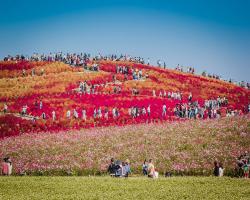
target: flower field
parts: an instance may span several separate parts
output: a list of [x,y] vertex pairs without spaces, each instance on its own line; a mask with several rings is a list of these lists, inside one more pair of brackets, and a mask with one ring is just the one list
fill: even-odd
[[[19,135],[27,133],[50,131],[56,132],[73,129],[77,129],[95,127],[104,127],[117,125],[122,126],[132,124],[168,121],[182,121],[187,119],[177,117],[174,113],[174,109],[177,104],[186,104],[188,96],[192,92],[193,100],[203,105],[205,100],[210,99],[215,99],[219,96],[228,98],[228,105],[221,108],[221,116],[225,116],[228,108],[239,111],[240,114],[246,112],[246,108],[250,101],[250,91],[224,81],[181,72],[169,69],[162,69],[157,67],[139,64],[126,61],[112,61],[98,60],[99,71],[92,71],[79,67],[72,67],[66,64],[60,62],[10,61],[0,61],[0,107],[2,111],[5,103],[8,105],[8,113],[0,113],[0,138]],[[149,105],[151,109],[150,115],[142,115],[132,118],[128,110],[132,107],[147,108]],[[180,92],[182,95],[182,99],[171,99],[158,95],[163,92]],[[85,82],[90,88],[90,92],[86,93],[79,92],[79,86],[80,82]],[[139,69],[146,78],[138,80],[132,78],[133,71],[139,71]],[[117,73],[116,66],[128,66],[128,72],[127,76],[121,73]],[[27,116],[23,117],[19,114],[24,106],[27,106]],[[74,112],[76,112],[78,117],[67,117],[67,111]],[[166,103],[167,109],[166,115],[162,116],[162,106]],[[99,109],[101,113],[100,117],[94,117],[94,112]],[[112,116],[112,108],[118,111],[117,116]],[[42,102],[42,108],[39,109],[35,102]],[[132,93],[133,89],[139,90],[139,94],[135,95]],[[89,67],[96,61],[90,60],[88,63]],[[83,108],[86,112],[86,117],[84,120],[83,112]],[[208,118],[208,113],[205,111],[204,118]],[[104,117],[104,110],[106,110],[107,116]],[[54,120],[51,112],[55,112]],[[46,116],[42,120],[42,113]],[[118,88],[120,92],[115,92]],[[153,90],[156,95],[152,95]]]
[[115,127],[103,127],[79,130],[61,131],[52,134],[51,132],[21,134],[21,136],[4,138],[0,142],[0,157],[8,155],[12,158],[14,171],[15,174],[51,175],[84,175],[105,173],[111,157],[118,159],[124,160],[128,158],[130,160],[133,173],[137,174],[141,174],[141,165],[145,158],[150,158],[154,159],[156,168],[162,173],[169,170],[175,174],[198,175],[211,175],[213,166],[214,159],[223,162],[226,175],[233,175],[236,159],[242,152],[250,151],[250,115],[228,118],[224,118],[217,120],[192,120],[181,122],[168,122],[132,125]]

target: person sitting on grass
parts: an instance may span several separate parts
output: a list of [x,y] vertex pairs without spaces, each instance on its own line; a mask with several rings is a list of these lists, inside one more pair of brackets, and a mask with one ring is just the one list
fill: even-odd
[[150,178],[154,178],[155,176],[155,167],[153,163],[152,159],[149,159],[148,170],[148,177]]
[[116,166],[114,160],[114,158],[111,158],[111,160],[110,164],[108,168],[108,172],[110,175],[110,176],[114,177],[116,173]]
[[122,168],[126,165],[125,164],[124,162],[120,162],[116,164],[116,168],[115,177],[122,177],[125,173],[123,171],[124,168]]

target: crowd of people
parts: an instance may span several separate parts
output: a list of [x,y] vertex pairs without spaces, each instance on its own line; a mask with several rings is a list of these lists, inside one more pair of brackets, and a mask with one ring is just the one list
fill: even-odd
[[[169,115],[169,116],[173,115],[179,118],[194,119],[203,119],[207,118],[212,119],[217,119],[221,117],[221,106],[228,106],[228,99],[225,97],[219,97],[216,99],[205,100],[203,105],[200,105],[198,101],[193,101],[192,99],[193,97],[191,92],[188,97],[188,101],[185,103],[181,102],[177,103],[173,108],[169,108],[167,104],[157,105],[162,107],[161,109],[161,113],[158,113],[160,118],[164,118]],[[93,113],[93,119],[105,120],[109,120],[111,115],[113,119],[117,119],[120,115],[119,108],[114,106],[113,108],[99,106],[94,108]],[[151,120],[151,115],[152,109],[150,103],[146,106],[133,105],[127,109],[127,113],[123,111],[123,114],[126,114],[132,118],[139,118],[137,117],[150,118]],[[84,108],[81,109],[77,108],[71,109],[66,110],[66,119],[81,119],[85,121],[92,116],[87,116],[88,111]],[[58,113],[54,110],[52,110],[51,113],[42,112],[41,116],[33,116],[33,122],[40,118],[45,120],[51,118],[54,122],[56,119],[56,114],[62,116],[62,113]],[[86,82],[81,82],[79,87],[79,91],[85,94],[95,94],[95,86],[88,86]],[[183,99],[182,98],[182,94],[177,92],[178,93],[167,93],[164,91],[162,96],[165,97],[167,94],[167,98],[171,98],[179,100]],[[226,116],[228,117],[240,115],[243,113],[239,110],[237,110],[226,108]],[[29,107],[26,104],[21,107],[20,116],[27,116]],[[35,109],[43,111],[43,102],[35,100],[34,105]],[[3,106],[3,113],[9,113],[7,101]],[[115,86],[114,93],[118,94],[121,90],[120,86]],[[247,107],[248,114],[250,112],[250,103]],[[136,95],[138,91],[133,89],[133,94]],[[153,112],[156,109],[154,106]],[[154,90],[153,93],[154,96]]]
[[221,113],[220,108],[223,106],[227,106],[228,104],[228,100],[226,97],[220,98],[222,97],[219,97],[216,99],[205,100],[204,105],[200,105],[197,101],[192,101],[192,95],[191,92],[188,98],[188,103],[181,104],[183,103],[176,104],[176,106],[174,109],[174,114],[179,117],[182,118],[190,118],[188,119],[195,118],[199,118],[203,119],[205,117],[205,113],[207,114],[208,118],[212,119],[213,118],[219,118],[221,117]]
[[[63,62],[72,66],[82,66],[86,69],[97,71],[99,70],[99,64],[95,63],[89,66],[87,64],[89,60],[98,61],[102,60],[117,61],[127,61],[135,63],[151,65],[149,57],[146,63],[143,57],[136,57],[125,54],[117,55],[113,54],[106,56],[100,54],[93,56],[89,53],[68,53],[58,52],[54,53],[44,54],[34,53],[30,56],[18,55],[14,56],[8,55],[3,58],[4,61],[18,61],[22,60],[33,61],[45,61],[52,62],[56,61]],[[178,64],[175,68],[175,70],[188,73],[195,74],[195,70],[194,67],[184,67]],[[124,74],[128,73],[128,67],[124,66],[117,66],[116,71],[118,73],[122,73]],[[236,82],[236,84],[240,86],[245,88],[250,89],[250,83],[244,81]],[[208,74],[204,71],[201,75],[207,77],[216,79],[220,79],[220,76],[213,74],[214,75]],[[158,67],[166,69],[167,67],[165,62],[159,59],[158,58],[157,63]],[[141,74],[135,74],[134,79],[139,78]],[[233,83],[232,79],[229,79],[228,82]],[[184,68],[188,68],[185,71]]]
[[[112,157],[107,171],[111,177],[128,177],[131,173],[131,169],[128,158],[125,162],[118,160],[115,161]],[[158,178],[159,174],[156,169],[153,163],[153,159],[149,159],[149,161],[145,160],[142,167],[143,175],[147,176],[150,178]]]
[[114,158],[112,158],[109,167],[108,165],[108,170],[107,170],[110,175],[110,176],[115,177],[128,177],[131,172],[131,170],[128,158],[124,163],[124,161],[116,160],[115,162]]

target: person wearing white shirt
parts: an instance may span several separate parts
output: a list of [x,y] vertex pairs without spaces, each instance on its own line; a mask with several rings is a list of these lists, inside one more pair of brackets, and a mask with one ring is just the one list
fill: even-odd
[[149,115],[150,117],[151,111],[151,109],[150,104],[147,108],[148,117]]
[[222,163],[220,163],[219,166],[219,177],[222,177],[224,174],[224,169]]
[[71,116],[71,111],[69,109],[66,114],[66,116],[69,120]]
[[55,111],[52,111],[52,118],[54,122],[56,118],[56,116]]
[[86,120],[86,110],[84,108],[82,111],[82,118],[85,122]]

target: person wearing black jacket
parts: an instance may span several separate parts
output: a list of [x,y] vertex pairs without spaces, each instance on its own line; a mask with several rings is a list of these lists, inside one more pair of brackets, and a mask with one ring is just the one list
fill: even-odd
[[214,164],[214,173],[213,171],[214,176],[219,176],[219,165],[217,161],[215,161]]
[[115,176],[117,168],[116,167],[114,160],[114,158],[111,158],[111,162],[108,168],[108,172],[110,175],[111,176]]

